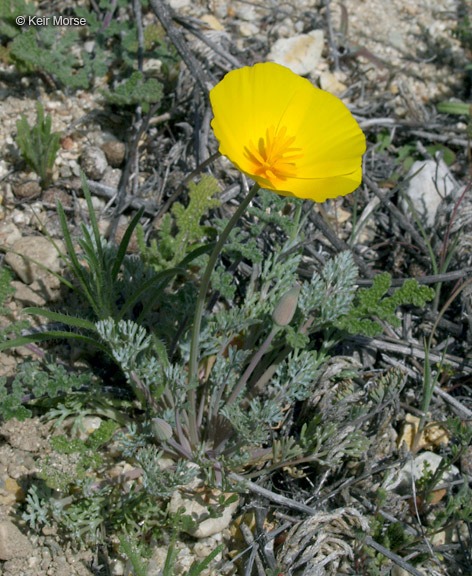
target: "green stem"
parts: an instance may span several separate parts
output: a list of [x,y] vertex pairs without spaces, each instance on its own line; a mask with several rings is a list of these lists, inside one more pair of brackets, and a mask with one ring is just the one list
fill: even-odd
[[231,395],[224,405],[228,406],[235,402],[235,401],[250,377],[257,365],[260,360],[267,350],[274,337],[279,330],[279,326],[275,325],[264,342],[261,347],[255,355],[244,373],[241,377],[234,389]]
[[292,230],[290,235],[290,239],[293,243],[297,238],[299,234],[300,226],[299,227],[300,221],[300,219],[302,211],[302,202],[299,202],[296,206],[292,224]]
[[198,443],[198,433],[196,417],[196,390],[194,384],[198,377],[198,358],[199,340],[201,324],[205,301],[212,273],[223,246],[227,239],[231,231],[254,197],[259,189],[259,185],[256,182],[249,193],[237,209],[221,234],[211,254],[201,281],[200,289],[196,305],[192,333],[189,366],[188,381],[190,386],[189,395],[190,410],[189,417],[189,425],[191,441],[194,446]]

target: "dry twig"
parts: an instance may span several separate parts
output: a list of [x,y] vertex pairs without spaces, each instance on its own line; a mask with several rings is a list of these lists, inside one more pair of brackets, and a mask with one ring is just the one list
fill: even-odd
[[368,176],[364,173],[363,179],[372,191],[387,208],[398,223],[405,231],[409,233],[418,246],[424,254],[429,254],[428,250],[421,235],[414,227],[405,216],[387,197],[377,184]]
[[187,45],[187,42],[182,33],[172,22],[173,17],[170,9],[163,0],[150,0],[150,4],[157,17],[165,30],[170,40],[174,45],[189,70],[204,93],[207,95],[215,83],[208,75]]
[[[314,516],[319,512],[315,509],[289,498],[279,495],[256,484],[235,473],[231,473],[230,478],[236,482],[241,483],[252,492],[263,496],[273,502],[312,516]],[[391,560],[396,564],[414,576],[422,576],[424,575],[399,556],[376,542],[371,536],[367,535],[364,538],[365,544],[373,548]]]
[[[353,342],[358,346],[372,348],[382,352],[391,352],[406,356],[410,356],[424,360],[425,356],[424,347],[417,344],[405,342],[401,340],[394,340],[386,337],[370,338],[360,335],[350,336],[345,340]],[[457,369],[461,370],[466,374],[472,374],[472,366],[466,360],[456,356],[445,354],[444,361],[448,364]],[[441,362],[442,355],[434,352],[430,351],[429,356],[431,362]]]

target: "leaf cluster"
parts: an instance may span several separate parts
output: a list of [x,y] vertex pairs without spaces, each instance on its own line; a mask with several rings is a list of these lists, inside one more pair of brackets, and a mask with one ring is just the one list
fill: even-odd
[[[384,517],[379,514],[370,522],[371,532],[373,539],[387,549],[397,553],[402,550],[413,544],[415,539],[413,535],[407,533],[401,523],[388,523]],[[367,564],[367,573],[374,575],[383,574],[382,568],[388,566],[386,557],[380,553],[369,547],[365,547],[366,554],[371,559]]]
[[104,420],[98,429],[93,431],[85,440],[78,438],[71,438],[63,435],[53,436],[50,441],[51,448],[59,455],[69,456],[74,455],[73,463],[69,459],[67,464],[73,464],[66,469],[60,469],[55,466],[51,458],[47,459],[43,465],[41,476],[51,488],[65,491],[70,485],[78,481],[84,480],[90,470],[97,470],[102,466],[104,461],[102,456],[99,451],[100,447],[109,442],[118,427],[117,423],[111,420]]
[[89,318],[97,320],[111,318],[117,321],[130,317],[139,309],[138,321],[145,317],[154,302],[155,296],[175,274],[184,271],[180,269],[170,269],[156,274],[149,268],[144,267],[140,258],[127,255],[127,249],[134,230],[143,212],[138,212],[128,226],[119,245],[114,245],[101,236],[89,191],[83,178],[84,190],[91,220],[91,227],[81,226],[82,237],[77,240],[82,252],[78,254],[68,227],[63,207],[58,203],[58,213],[67,251],[63,254],[50,236],[51,245],[58,251],[74,280],[70,281],[63,276],[53,273],[63,285],[75,292],[84,306],[81,316],[73,316],[36,308],[28,308],[27,312],[41,315],[55,322],[61,323],[76,330],[75,332],[57,331],[23,337],[0,345],[0,349],[21,345],[30,341],[62,337],[79,339],[85,343],[98,345],[97,340],[83,333],[91,333],[97,336],[97,327]]
[[351,254],[344,251],[326,263],[321,273],[314,272],[310,282],[303,283],[300,295],[299,306],[302,313],[307,316],[316,312],[316,325],[318,329],[331,325],[347,314],[351,309],[356,290],[355,282],[358,272]]
[[20,31],[15,21],[17,16],[31,16],[35,14],[35,6],[31,3],[27,2],[24,0],[0,0],[0,35],[12,39],[18,35]]
[[154,78],[145,79],[142,73],[138,72],[133,72],[129,78],[127,78],[113,90],[102,90],[101,93],[108,103],[121,107],[130,106],[140,104],[145,114],[149,109],[149,105],[159,102],[162,97],[162,85]]
[[[123,17],[123,12],[131,9],[128,2],[121,0],[115,2],[104,0],[99,4],[100,14],[83,6],[74,7],[73,12],[77,18],[84,18],[87,22],[87,31],[71,29],[64,35],[58,27],[50,26],[32,27],[28,29],[20,29],[15,24],[16,16],[36,15],[33,5],[22,0],[0,0],[0,33],[12,39],[2,58],[14,62],[20,73],[39,73],[45,75],[54,83],[63,89],[70,90],[85,89],[93,85],[95,78],[106,76],[112,70],[116,85],[110,90],[103,91],[105,98],[112,104],[119,106],[142,104],[145,112],[151,103],[159,102],[162,94],[162,85],[154,78],[146,78],[137,71],[138,52],[137,25],[132,17]],[[153,25],[145,33],[145,51],[142,57],[159,59],[164,63],[172,63],[176,61],[175,53],[167,44],[162,29]],[[83,50],[79,56],[73,49],[86,32],[93,41],[92,52]]]
[[340,330],[345,330],[351,334],[363,334],[370,337],[374,337],[384,331],[381,322],[386,322],[392,326],[396,327],[400,326],[400,321],[395,312],[399,306],[405,305],[424,306],[426,302],[433,299],[435,293],[432,288],[425,286],[420,286],[415,279],[409,279],[405,281],[402,287],[396,289],[391,296],[387,296],[391,283],[391,276],[387,273],[382,273],[374,278],[372,287],[358,290],[353,305],[344,316],[336,320],[335,324]]
[[17,135],[16,140],[23,157],[31,169],[38,174],[42,188],[46,188],[50,183],[52,176],[52,171],[60,145],[60,134],[56,132],[51,133],[51,124],[52,120],[49,114],[45,118],[43,106],[38,101],[36,124],[31,127],[24,114],[17,122]]
[[[269,190],[260,190],[258,197],[258,204],[248,207],[247,212],[252,217],[250,226],[235,227],[230,233],[229,237],[223,248],[223,253],[233,260],[243,259],[249,262],[257,264],[262,263],[265,257],[264,251],[261,247],[261,240],[263,233],[276,227],[285,236],[290,236],[295,233],[296,223],[286,215],[291,212],[292,205],[299,206],[302,201],[298,199],[290,199],[280,196],[276,196]],[[217,231],[221,232],[227,224],[227,220],[215,218],[214,221]],[[279,252],[282,247],[271,240],[271,252]],[[284,243],[284,247],[291,247],[290,242]],[[277,257],[281,258],[280,252]]]
[[191,482],[198,474],[198,469],[189,467],[187,462],[180,460],[174,465],[164,468],[160,462],[163,452],[154,445],[148,444],[140,448],[135,455],[136,462],[142,470],[142,476],[143,486],[150,497],[170,497],[171,495],[178,486],[183,486]]
[[[103,420],[99,428],[83,440],[66,436],[51,437],[51,452],[39,462],[39,476],[42,481],[33,485],[28,492],[26,500],[26,507],[23,517],[34,529],[43,524],[56,523],[65,530],[78,542],[92,544],[101,540],[101,530],[112,527],[119,535],[141,526],[143,533],[152,528],[159,528],[166,525],[166,515],[157,502],[152,498],[133,481],[125,491],[122,482],[113,481],[104,471],[106,467],[104,447],[113,438],[118,425],[110,420]],[[61,498],[52,498],[52,491],[61,491]]]
[[434,519],[432,522],[432,527],[438,529],[442,528],[449,524],[454,524],[460,522],[464,522],[468,524],[472,521],[472,491],[467,482],[464,482],[456,493],[450,494],[447,501],[446,506],[435,511]]
[[215,178],[210,175],[203,175],[199,182],[189,184],[188,203],[186,207],[179,202],[174,203],[170,213],[166,214],[162,220],[158,234],[158,238],[152,239],[148,246],[145,241],[143,228],[139,225],[137,230],[139,247],[144,263],[158,271],[173,267],[182,260],[192,251],[205,246],[204,241],[212,232],[208,227],[201,224],[202,219],[208,215],[210,210],[219,206],[220,202],[216,196],[220,190]]
[[72,390],[78,390],[90,383],[91,373],[83,373],[68,372],[63,365],[56,362],[52,359],[47,358],[44,362],[27,360],[19,364],[16,374],[11,384],[7,384],[6,378],[0,378],[0,414],[6,420],[13,418],[23,421],[32,415],[32,409],[26,406],[24,402],[45,397],[53,399],[68,393]]
[[69,30],[67,34],[61,35],[55,27],[43,26],[36,28],[32,28],[23,31],[15,37],[10,46],[9,55],[20,71],[30,73],[38,71],[45,73],[55,80],[62,87],[67,87],[73,89],[87,88],[89,84],[88,70],[82,66],[78,57],[71,48],[77,44],[79,36],[77,31]]
[[[160,536],[163,530],[170,531],[171,539],[164,570],[164,574],[173,574],[178,551],[175,547],[177,537],[180,532],[195,527],[195,521],[182,510],[175,515],[166,513],[163,502],[177,486],[187,484],[198,472],[181,461],[171,468],[164,468],[160,462],[163,453],[150,443],[143,443],[131,424],[127,434],[120,433],[117,438],[124,450],[122,454],[140,468],[135,469],[135,478],[141,476],[142,482],[129,481],[127,486],[108,477],[105,471],[105,454],[101,449],[116,436],[117,424],[109,420],[103,420],[100,427],[85,439],[61,435],[51,438],[51,453],[40,461],[39,476],[44,483],[35,483],[28,491],[23,519],[35,530],[44,525],[58,524],[72,536],[76,542],[91,544],[99,542],[103,531],[112,527],[120,541],[122,550],[129,558],[137,574],[145,574],[149,552],[144,539],[152,533],[156,537]],[[202,572],[223,549],[222,544],[204,560],[193,564],[187,574],[196,576]],[[230,501],[223,496],[218,504],[223,507]],[[52,490],[61,492],[61,498],[52,498]]]

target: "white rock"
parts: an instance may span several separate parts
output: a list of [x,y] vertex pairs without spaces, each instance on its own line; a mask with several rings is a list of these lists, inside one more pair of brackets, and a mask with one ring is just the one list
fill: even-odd
[[[195,560],[195,558],[186,544],[178,540],[176,543],[175,549],[178,553],[173,566],[173,573],[176,575],[181,575],[186,574]],[[152,555],[147,568],[146,576],[162,576],[162,569],[165,564],[168,552],[168,546],[154,547]]]
[[121,169],[108,167],[107,168],[101,180],[101,184],[108,186],[112,188],[118,188],[122,173]]
[[125,564],[122,560],[116,559],[112,561],[111,572],[112,576],[123,576],[125,573]]
[[98,220],[98,227],[99,231],[102,236],[106,236],[109,230],[110,226],[110,220],[107,218],[102,218]]
[[0,179],[8,173],[8,166],[5,160],[0,160]]
[[223,0],[214,0],[216,1],[212,3],[212,12],[216,18],[222,20],[228,17],[228,4]]
[[[96,196],[92,196],[92,205],[96,215],[100,214],[104,208],[106,204],[105,200]],[[88,212],[88,206],[85,198],[80,198],[79,197],[78,202],[81,208],[86,212]]]
[[[442,460],[441,456],[430,451],[426,451],[418,455],[412,460],[407,462],[393,478],[385,485],[385,489],[397,492],[401,494],[411,492],[412,480],[418,480],[423,477],[426,462],[429,466],[428,470],[433,473],[437,470]],[[459,471],[457,467],[451,466],[443,475],[441,481],[446,482],[452,481],[459,476]]]
[[[438,161],[434,160],[419,161],[415,162],[408,173],[409,181],[408,187],[406,191],[406,195],[411,202],[416,213],[420,220],[426,227],[431,228],[434,224],[437,210],[443,198],[451,194],[456,186],[456,183],[445,162],[442,159]],[[411,211],[407,201],[403,199],[401,203],[403,211],[408,215]]]
[[174,10],[180,10],[183,8],[189,7],[191,4],[191,0],[170,0],[169,5],[170,3],[170,7]]
[[236,16],[242,20],[250,22],[254,21],[258,18],[256,7],[250,4],[239,4],[238,2],[236,10]]
[[393,47],[397,49],[402,51],[407,50],[406,39],[404,34],[400,30],[394,29],[389,32],[387,38],[387,42]]
[[[214,518],[209,518],[209,506],[215,507],[218,503],[218,499],[221,494],[218,490],[194,490],[192,494],[188,495],[183,493],[178,489],[173,492],[169,506],[170,513],[176,513],[181,507],[185,507],[185,514],[191,516],[197,523],[197,528],[188,532],[193,536],[197,538],[206,538],[220,533],[230,525],[233,515],[237,508],[239,503],[239,499],[225,507],[221,516]],[[196,483],[192,483],[192,489]]]
[[94,51],[95,47],[95,41],[93,40],[87,40],[89,41],[85,41],[83,45],[84,49],[87,53],[91,53]]
[[27,204],[24,208],[26,213],[30,219],[30,225],[40,232],[45,228],[48,223],[48,219],[47,214],[43,211],[43,207],[42,203],[40,204],[36,203],[29,206]]
[[316,70],[321,57],[324,44],[324,35],[322,30],[314,30],[309,33],[297,35],[290,38],[284,38],[277,40],[272,47],[267,59],[273,62],[286,66],[298,75],[306,75]]
[[24,227],[29,225],[31,221],[32,216],[25,211],[18,209],[14,209],[11,214],[11,219],[13,223],[19,226]]
[[[11,285],[15,290],[14,299],[25,306],[34,306],[41,307],[46,304],[46,299],[42,295],[23,283],[18,281],[12,281]],[[39,282],[35,284],[39,286]]]
[[[17,254],[10,252],[6,254],[5,259],[6,263],[11,267],[19,278],[26,284],[30,284],[35,280],[42,280],[50,278],[49,272],[39,267],[32,262],[25,259],[18,255],[21,254],[41,264],[49,270],[57,273],[61,270],[60,259],[56,250],[49,240],[42,236],[28,236],[18,239],[11,247]],[[60,250],[64,251],[63,242],[57,241],[56,242]]]
[[241,36],[246,37],[252,37],[257,35],[259,31],[259,29],[257,25],[251,22],[243,22],[239,27],[239,32]]
[[221,23],[214,15],[210,14],[204,14],[200,19],[201,21],[206,23],[211,30],[220,31],[224,31],[224,27]]
[[[215,534],[215,536],[203,539],[202,539],[195,544],[193,548],[193,553],[201,560],[205,559],[208,555],[214,551],[216,547],[220,544],[222,539],[220,534]],[[222,552],[214,558],[216,562],[220,561],[222,557]]]
[[0,223],[0,244],[8,246],[11,246],[17,241],[21,238],[21,233],[17,226],[9,220],[5,220]]
[[296,30],[293,22],[291,18],[287,18],[280,22],[274,27],[274,31],[277,35],[279,39],[282,38],[289,38],[295,34]]
[[99,429],[102,422],[101,418],[97,416],[86,416],[81,419],[80,425],[75,432],[75,435],[84,441],[95,431]]
[[7,520],[0,522],[0,560],[5,561],[14,559],[27,557],[33,554],[33,548],[30,542],[13,523]]
[[143,72],[153,72],[157,73],[161,71],[162,67],[162,61],[158,59],[152,58],[145,60],[143,64]]
[[60,169],[60,177],[63,178],[70,178],[72,175],[72,171],[69,165],[62,165]]
[[81,176],[81,169],[77,161],[75,160],[70,160],[69,163],[69,167],[72,172],[73,175],[79,177]]
[[338,78],[337,78],[336,74],[331,72],[327,70],[321,73],[319,78],[320,82],[320,85],[322,89],[331,93],[339,97],[341,94],[347,90],[347,86]]

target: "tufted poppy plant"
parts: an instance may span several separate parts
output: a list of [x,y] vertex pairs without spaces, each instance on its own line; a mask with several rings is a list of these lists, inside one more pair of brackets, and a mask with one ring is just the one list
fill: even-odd
[[362,178],[361,162],[365,147],[365,136],[347,108],[337,97],[314,86],[307,80],[297,75],[287,68],[274,63],[262,63],[229,72],[209,93],[214,115],[212,126],[216,137],[220,143],[219,151],[239,169],[250,177],[263,188],[273,190],[282,195],[311,199],[318,202],[353,192],[359,185]]

